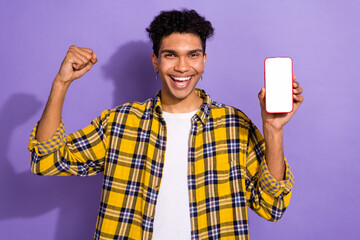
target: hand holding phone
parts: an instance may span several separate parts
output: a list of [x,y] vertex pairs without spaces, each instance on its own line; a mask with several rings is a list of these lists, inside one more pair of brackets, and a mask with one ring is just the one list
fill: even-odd
[[265,110],[269,113],[288,113],[293,111],[293,82],[292,78],[293,72],[293,60],[289,57],[270,57],[265,59],[264,63],[265,69],[264,68],[265,78],[264,77],[265,85]]

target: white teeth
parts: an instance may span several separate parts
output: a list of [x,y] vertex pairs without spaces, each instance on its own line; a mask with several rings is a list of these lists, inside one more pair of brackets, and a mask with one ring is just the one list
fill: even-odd
[[191,75],[190,77],[174,77],[172,76],[173,79],[177,81],[187,81],[191,79]]

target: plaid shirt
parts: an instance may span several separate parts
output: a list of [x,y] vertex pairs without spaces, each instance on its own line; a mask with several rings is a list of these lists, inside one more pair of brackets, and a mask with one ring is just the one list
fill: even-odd
[[[31,154],[31,171],[39,175],[69,175],[90,176],[104,171],[102,194],[94,239],[152,239],[155,209],[161,181],[166,147],[166,124],[162,116],[161,100],[159,95],[142,103],[134,102],[122,105],[112,110],[105,111],[86,128],[66,136],[63,123],[61,123],[54,136],[46,142],[39,142],[35,140],[36,125],[31,133],[29,147]],[[203,90],[197,89],[197,93],[203,100],[202,106],[192,118],[188,155],[188,185],[192,239],[248,239],[247,205],[266,220],[275,221],[280,219],[290,201],[292,186],[294,182],[292,174],[285,158],[286,168],[284,181],[277,182],[271,175],[265,161],[265,144],[262,135],[248,117],[238,109],[214,102]]]

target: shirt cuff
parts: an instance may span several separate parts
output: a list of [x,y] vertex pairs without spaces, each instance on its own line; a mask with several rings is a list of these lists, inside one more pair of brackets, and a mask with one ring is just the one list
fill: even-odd
[[291,190],[292,190],[294,182],[294,177],[287,162],[286,158],[284,159],[285,163],[285,175],[284,180],[280,181],[277,181],[271,174],[265,161],[262,162],[260,168],[260,184],[263,189],[269,194],[274,196],[277,197],[281,194],[287,195]]
[[35,151],[35,152],[38,156],[42,156],[47,155],[57,150],[66,144],[67,137],[65,133],[65,127],[63,121],[61,120],[60,124],[56,131],[52,137],[46,141],[42,142],[37,141],[35,138],[36,130],[37,132],[38,122],[33,128],[29,138],[30,140],[28,147],[29,151],[31,152]]

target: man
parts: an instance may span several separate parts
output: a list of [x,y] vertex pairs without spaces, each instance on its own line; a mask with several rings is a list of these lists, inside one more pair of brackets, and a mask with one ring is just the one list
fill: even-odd
[[269,114],[264,109],[265,88],[259,93],[263,123],[264,138],[248,117],[238,109],[212,101],[205,91],[194,88],[204,72],[206,60],[206,39],[214,33],[211,24],[193,10],[163,12],[155,18],[147,30],[153,42],[152,64],[162,82],[161,91],[153,98],[143,103],[133,102],[124,104],[112,110],[105,111],[86,128],[66,136],[61,118],[62,108],[66,92],[72,81],[84,75],[98,60],[91,49],[71,46],[53,82],[52,89],[42,117],[31,133],[29,148],[32,154],[31,170],[38,175],[73,175],[88,176],[104,171],[103,188],[95,235],[95,239],[205,239],[248,239],[247,205],[265,219],[276,221],[280,219],[290,201],[293,178],[283,153],[283,127],[291,118],[303,100],[302,91],[294,77],[294,111],[287,114]]

